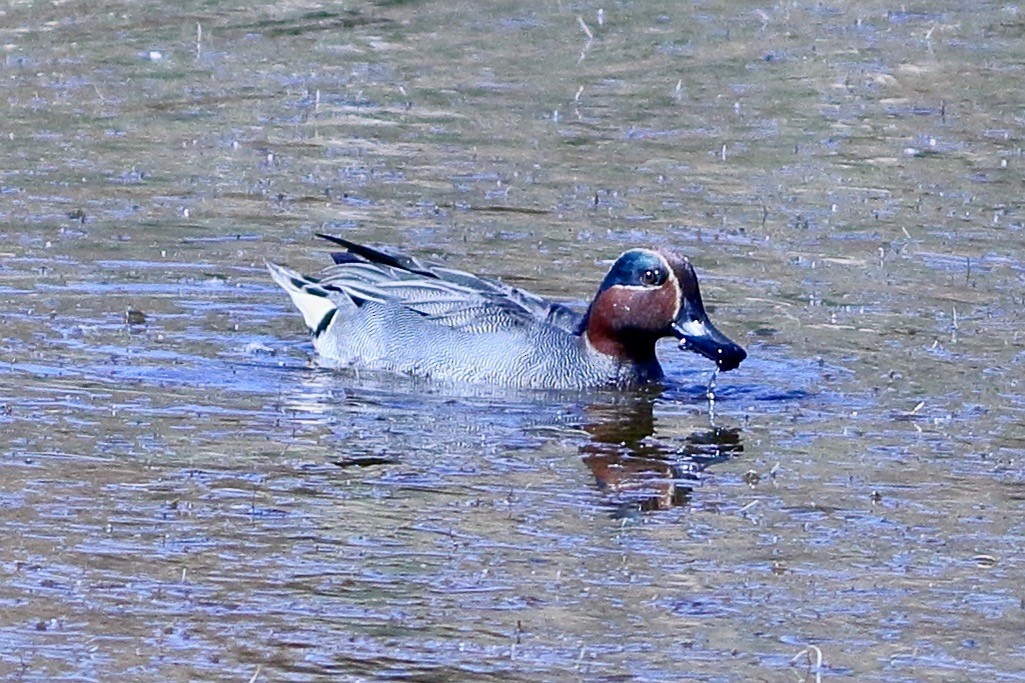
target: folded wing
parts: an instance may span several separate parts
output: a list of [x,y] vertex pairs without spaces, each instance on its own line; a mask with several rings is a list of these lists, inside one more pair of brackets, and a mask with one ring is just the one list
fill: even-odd
[[346,248],[346,252],[332,254],[335,265],[327,268],[315,284],[324,291],[343,293],[359,306],[372,302],[397,304],[414,311],[441,325],[470,332],[490,332],[517,328],[542,322],[572,333],[578,333],[583,316],[565,305],[498,281],[458,270],[426,264],[408,255],[372,248],[337,237],[322,234],[318,236]]

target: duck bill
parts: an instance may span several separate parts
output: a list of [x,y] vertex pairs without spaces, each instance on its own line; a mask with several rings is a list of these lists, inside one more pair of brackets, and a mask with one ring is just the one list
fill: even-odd
[[672,332],[680,340],[680,348],[692,351],[714,362],[719,370],[725,372],[737,368],[747,356],[746,351],[717,329],[708,318],[700,301],[694,302],[685,300],[680,313],[672,324]]

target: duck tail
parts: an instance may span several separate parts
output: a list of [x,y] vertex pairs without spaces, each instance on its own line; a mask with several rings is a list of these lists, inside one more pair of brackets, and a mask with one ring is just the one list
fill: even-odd
[[302,315],[313,336],[317,337],[326,330],[337,313],[338,305],[329,292],[320,286],[318,280],[301,274],[288,268],[268,261],[266,265],[273,280],[287,292],[293,303]]

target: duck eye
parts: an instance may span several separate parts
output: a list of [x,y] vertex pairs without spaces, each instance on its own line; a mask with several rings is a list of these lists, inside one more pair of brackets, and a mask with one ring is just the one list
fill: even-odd
[[643,285],[648,286],[657,286],[665,282],[665,277],[661,270],[662,269],[648,269],[643,272],[640,279]]

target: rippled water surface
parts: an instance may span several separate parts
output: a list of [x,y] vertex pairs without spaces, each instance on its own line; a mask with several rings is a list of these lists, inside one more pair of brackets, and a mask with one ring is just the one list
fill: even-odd
[[[487,3],[120,3],[6,3],[0,16],[0,396],[0,678],[7,680],[877,680],[1025,680],[1025,476],[1023,167],[1025,16],[1017,3],[819,3]],[[315,366],[301,320],[262,266],[267,258],[313,273],[328,261],[318,230],[407,249],[421,258],[484,274],[584,305],[614,257],[631,245],[677,248],[694,259],[713,320],[751,353],[739,370],[718,376],[713,413],[707,400],[708,363],[665,344],[666,387],[633,394],[516,392],[344,374]]]

